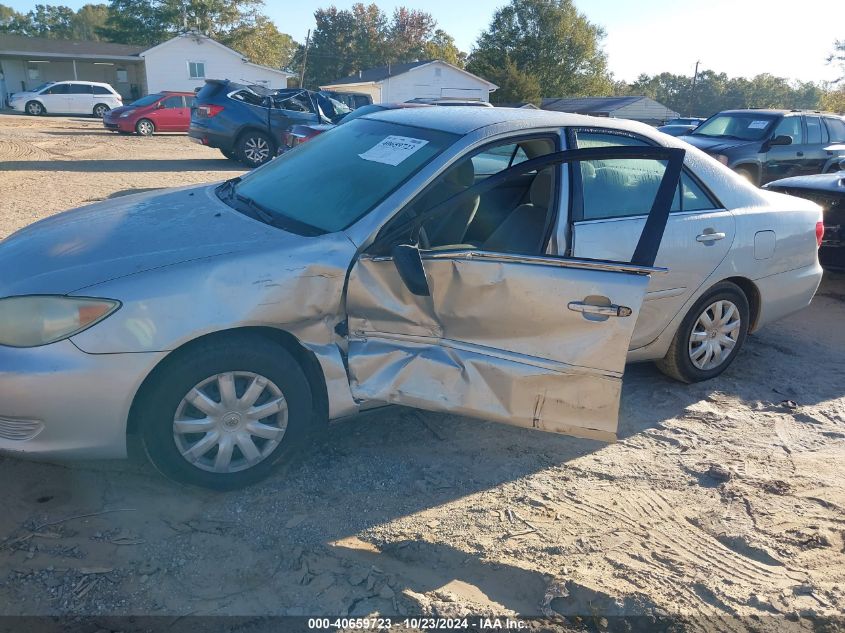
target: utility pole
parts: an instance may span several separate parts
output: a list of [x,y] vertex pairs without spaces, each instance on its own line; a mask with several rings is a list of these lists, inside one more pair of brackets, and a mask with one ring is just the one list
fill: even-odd
[[307,33],[305,45],[304,50],[303,59],[300,77],[299,88],[304,88],[304,78],[306,67],[308,50],[310,41],[310,28]]
[[694,75],[692,82],[690,97],[690,102],[689,111],[688,115],[695,116],[694,109],[694,98],[698,72],[700,61],[696,61]]

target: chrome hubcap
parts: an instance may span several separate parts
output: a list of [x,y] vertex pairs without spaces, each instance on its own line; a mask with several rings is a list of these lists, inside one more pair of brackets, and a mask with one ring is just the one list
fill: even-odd
[[728,359],[737,342],[741,323],[739,311],[735,304],[727,300],[721,300],[715,302],[706,308],[699,317],[693,328],[688,345],[690,359],[696,368],[706,371],[717,368]]
[[263,138],[255,137],[251,137],[244,143],[244,154],[250,162],[256,163],[260,163],[264,161],[269,157],[270,153],[269,145]]
[[146,122],[141,122],[139,125],[139,130],[142,134],[147,135],[149,135],[152,131],[152,127],[150,123]]
[[29,113],[32,114],[40,114],[41,108],[40,104],[34,103],[29,105]]
[[107,111],[106,108],[102,107],[97,107],[95,110],[95,115],[101,117],[103,117],[106,111]]
[[237,371],[217,374],[199,383],[188,392],[177,407],[173,423],[173,437],[180,454],[193,465],[203,470],[218,473],[233,473],[251,468],[268,457],[280,443],[287,429],[288,409],[286,401],[280,389],[266,377],[250,372]]

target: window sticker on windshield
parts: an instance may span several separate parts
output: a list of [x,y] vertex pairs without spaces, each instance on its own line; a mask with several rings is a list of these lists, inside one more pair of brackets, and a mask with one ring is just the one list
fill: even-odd
[[764,120],[754,120],[749,123],[748,128],[751,129],[762,129],[766,128],[770,121]]
[[359,155],[362,159],[389,165],[396,166],[402,162],[429,142],[428,141],[409,137],[390,135],[365,152]]

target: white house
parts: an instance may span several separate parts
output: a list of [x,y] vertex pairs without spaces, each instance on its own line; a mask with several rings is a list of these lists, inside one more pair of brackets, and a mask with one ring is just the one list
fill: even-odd
[[438,60],[425,60],[408,63],[390,65],[361,71],[357,74],[322,85],[322,89],[343,92],[356,92],[369,94],[375,103],[403,102],[417,98],[456,98],[489,102],[489,95],[499,87],[484,79],[448,63]]
[[255,64],[250,62],[241,54],[206,36],[196,33],[184,33],[138,54],[144,60],[146,71],[146,90],[151,93],[164,90],[191,91],[203,85],[205,79],[228,79],[241,83],[260,84],[270,88],[287,88],[287,80],[294,75],[281,70]]
[[34,88],[48,81],[79,80],[109,82],[126,100],[133,100],[145,94],[164,90],[191,91],[203,85],[205,79],[228,79],[240,82],[261,84],[271,88],[287,87],[287,79],[293,75],[284,71],[251,63],[241,54],[206,36],[196,33],[184,33],[151,48],[102,42],[51,39],[0,34],[0,105],[4,104],[9,94]]

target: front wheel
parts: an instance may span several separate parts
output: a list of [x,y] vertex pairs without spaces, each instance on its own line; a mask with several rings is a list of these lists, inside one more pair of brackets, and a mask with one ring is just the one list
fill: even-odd
[[757,174],[751,169],[747,167],[737,167],[735,171],[739,175],[755,186],[759,186],[759,180]]
[[140,119],[136,124],[135,128],[137,133],[142,136],[150,136],[154,134],[155,128],[154,124],[150,120],[146,119]]
[[36,101],[31,101],[26,104],[25,109],[27,114],[34,116],[39,116],[45,114],[45,108],[40,102]]
[[107,105],[103,104],[97,104],[93,109],[93,116],[102,119],[104,116],[110,109]]
[[255,131],[246,131],[240,138],[236,146],[236,153],[240,161],[251,167],[257,167],[265,163],[271,159],[275,152],[272,141],[266,134]]
[[311,430],[314,409],[309,382],[293,356],[284,348],[257,336],[241,335],[198,343],[175,354],[156,377],[151,391],[146,393],[140,414],[141,435],[148,457],[164,475],[180,482],[221,490],[235,489],[254,483],[270,474],[279,462],[291,458]]
[[739,287],[729,282],[721,282],[713,287],[698,300],[684,318],[664,358],[656,362],[657,367],[665,374],[680,381],[690,383],[704,381],[719,375],[731,364],[742,346],[747,335],[750,319],[750,311],[747,297]]

